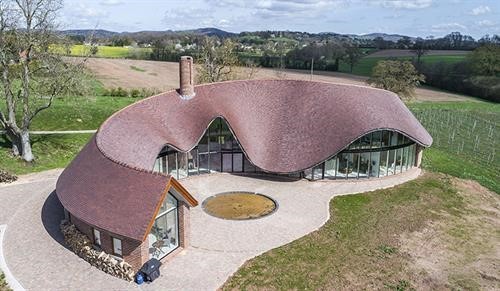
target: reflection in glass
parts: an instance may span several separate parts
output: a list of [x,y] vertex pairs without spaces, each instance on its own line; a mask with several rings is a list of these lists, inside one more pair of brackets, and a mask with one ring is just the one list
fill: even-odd
[[364,178],[368,177],[370,161],[370,153],[360,153],[359,164],[359,173],[358,177],[360,178]]

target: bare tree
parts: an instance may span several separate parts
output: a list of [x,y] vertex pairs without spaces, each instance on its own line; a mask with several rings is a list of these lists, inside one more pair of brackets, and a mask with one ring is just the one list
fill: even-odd
[[14,156],[21,156],[25,161],[30,162],[34,159],[31,147],[29,130],[33,119],[41,112],[51,107],[55,98],[79,88],[82,78],[78,77],[83,70],[83,63],[78,63],[65,62],[57,49],[64,45],[65,39],[55,32],[55,22],[58,12],[62,7],[62,0],[0,0],[0,81],[1,87],[0,98],[4,98],[6,103],[5,112],[0,109],[0,124],[5,130],[8,138],[12,144],[12,152]]
[[197,68],[197,78],[199,83],[207,83],[224,81],[234,79],[236,78],[236,68],[239,64],[238,57],[236,51],[236,45],[232,40],[228,39],[220,42],[215,38],[206,37],[203,41],[198,59],[200,65]]
[[424,40],[419,38],[419,39],[416,40],[411,51],[412,52],[417,56],[417,65],[420,65],[421,63],[421,57],[429,52]]
[[357,44],[352,43],[347,45],[346,44],[344,60],[349,64],[350,68],[350,73],[354,72],[353,71],[353,68],[359,61],[363,56],[363,53]]

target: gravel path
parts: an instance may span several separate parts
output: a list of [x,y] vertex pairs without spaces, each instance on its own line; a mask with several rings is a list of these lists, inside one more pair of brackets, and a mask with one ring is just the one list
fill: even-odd
[[219,219],[204,213],[201,207],[193,208],[191,212],[191,246],[163,265],[161,277],[152,284],[139,286],[112,277],[94,268],[65,248],[62,243],[62,236],[58,230],[58,225],[63,216],[62,208],[53,190],[60,170],[55,170],[24,176],[14,183],[0,186],[0,225],[4,224],[8,226],[4,236],[3,250],[8,267],[23,287],[30,290],[215,290],[247,260],[266,251],[292,241],[321,227],[329,218],[328,204],[333,196],[362,192],[389,187],[415,178],[421,173],[418,168],[400,175],[378,179],[354,181],[282,181],[261,177],[250,177],[227,174],[217,174],[194,177],[182,181],[183,185],[201,202],[210,195],[234,190],[258,192],[270,196],[278,202],[279,208],[275,213],[260,219],[245,221],[234,221]]

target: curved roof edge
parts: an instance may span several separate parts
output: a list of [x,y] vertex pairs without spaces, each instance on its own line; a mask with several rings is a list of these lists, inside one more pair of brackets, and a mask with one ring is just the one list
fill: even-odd
[[[432,138],[399,98],[396,94],[384,90],[361,86],[294,80],[239,80],[195,86],[197,93],[195,98],[183,101],[175,90],[144,99],[118,112],[103,124],[97,134],[97,145],[108,158],[138,169],[151,170],[157,155],[166,144],[184,152],[195,147],[212,121],[218,117],[224,118],[250,161],[265,171],[277,173],[297,172],[308,168],[338,153],[359,137],[372,131],[386,129],[400,132],[424,147],[431,146]],[[302,160],[289,161],[295,157]],[[292,151],[295,146],[297,152]]]

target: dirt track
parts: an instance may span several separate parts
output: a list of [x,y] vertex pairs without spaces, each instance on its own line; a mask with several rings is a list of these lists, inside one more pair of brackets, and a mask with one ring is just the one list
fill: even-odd
[[[165,91],[178,88],[179,79],[178,74],[179,69],[177,63],[169,62],[162,62],[138,60],[116,59],[92,58],[88,60],[88,68],[94,72],[99,80],[103,82],[104,86],[110,88],[116,87],[129,88],[153,88]],[[285,70],[281,72],[271,69],[260,68],[251,78],[257,79],[292,79],[311,80],[310,71],[290,70]],[[472,101],[475,99],[461,95],[423,88],[416,89],[416,100],[421,101]],[[330,72],[317,72],[314,73],[313,80],[320,81],[360,85],[366,85],[365,81],[367,77],[356,76],[344,73]],[[241,79],[249,78],[249,74],[248,70],[241,69],[239,75]]]

